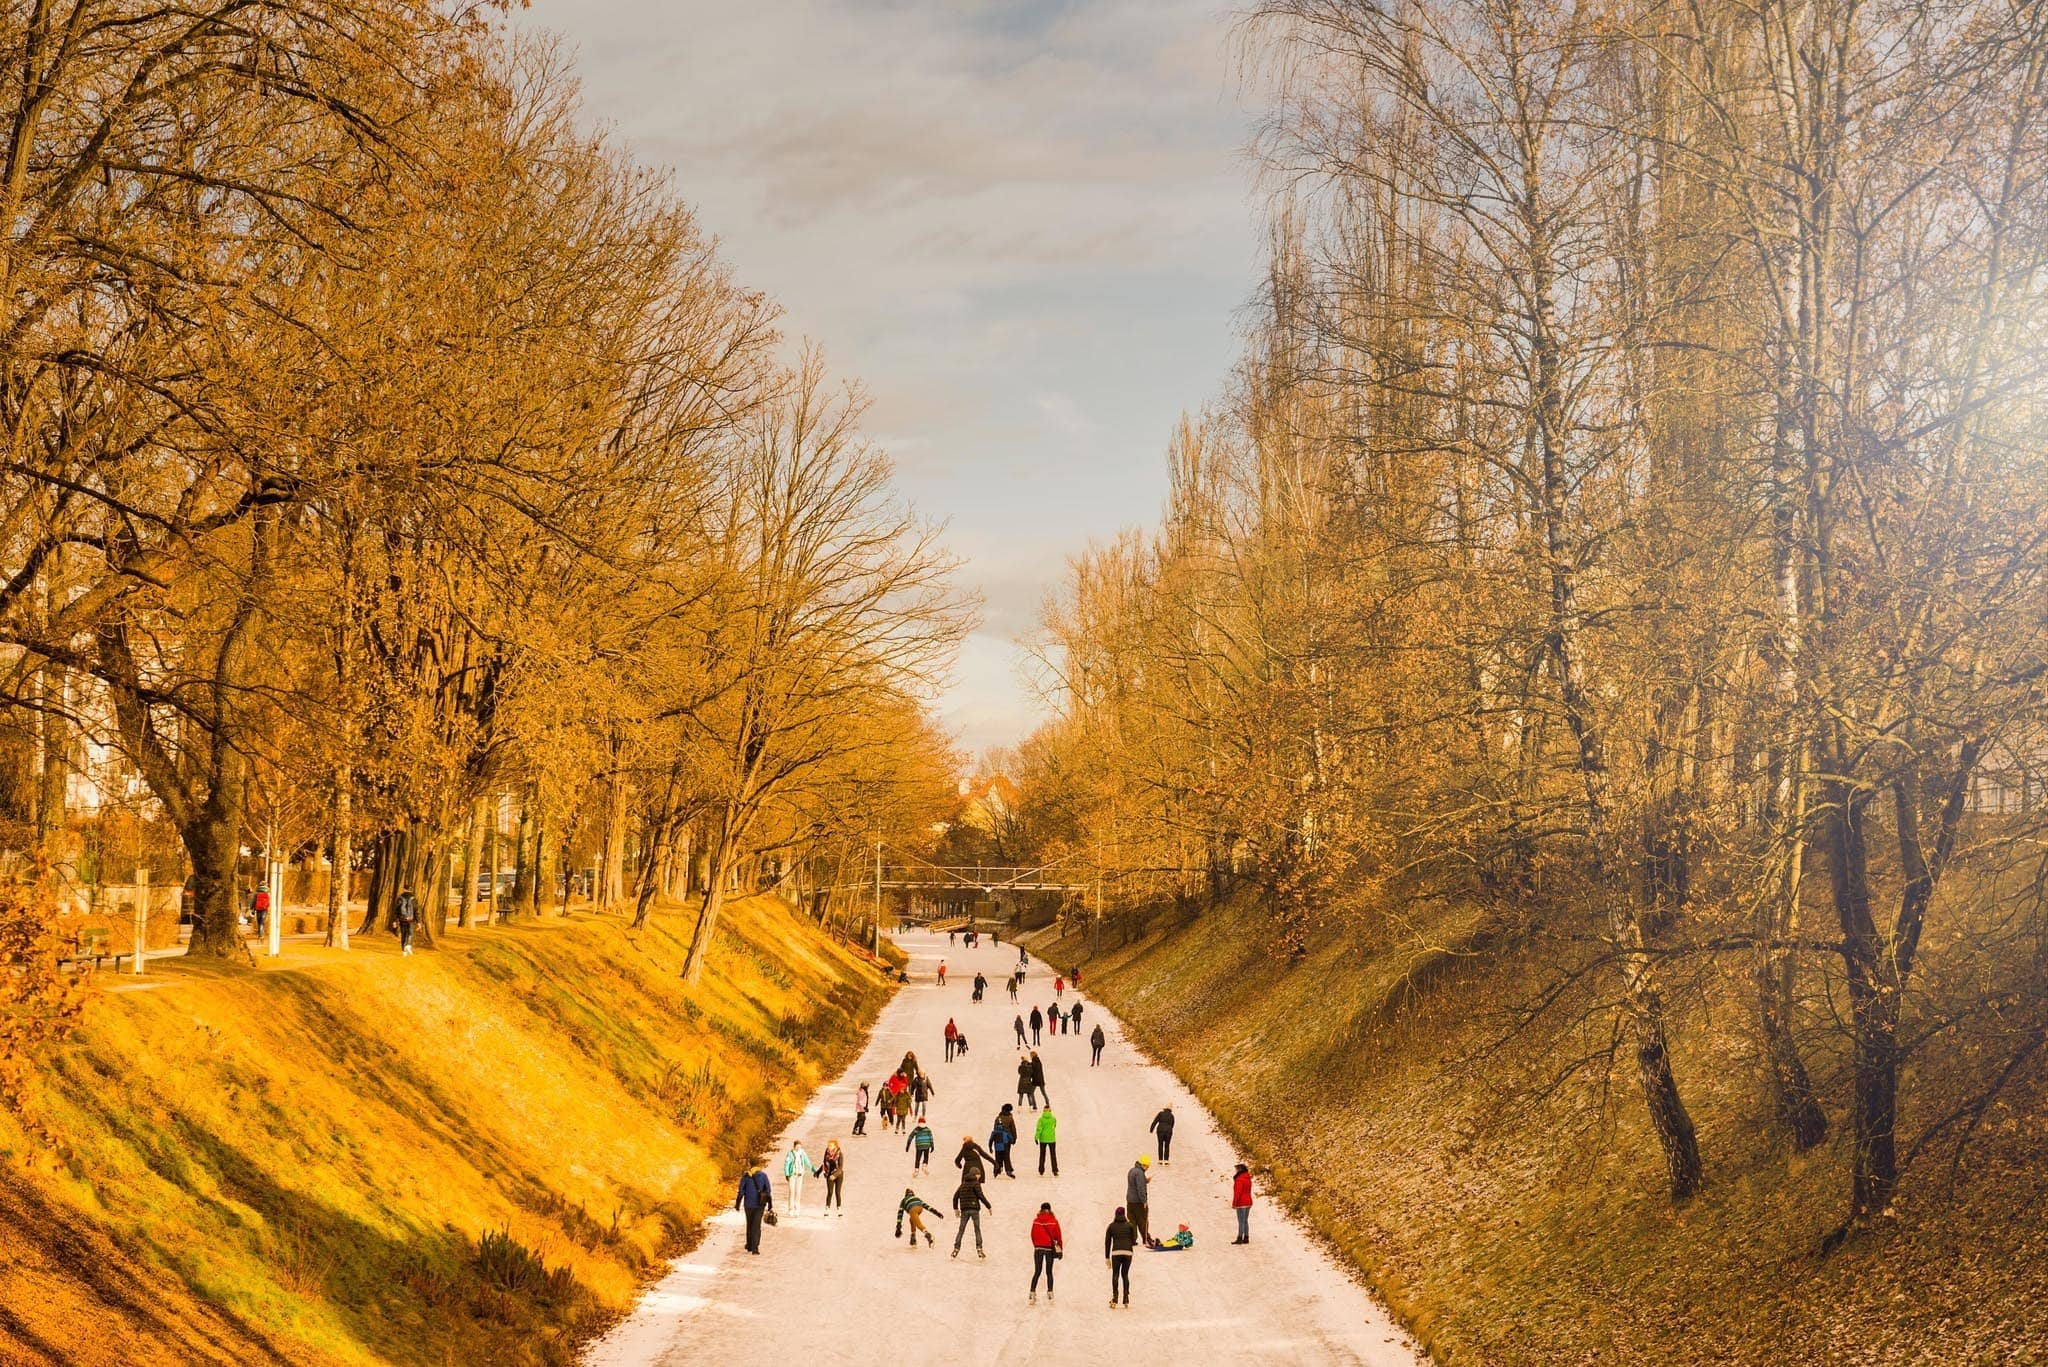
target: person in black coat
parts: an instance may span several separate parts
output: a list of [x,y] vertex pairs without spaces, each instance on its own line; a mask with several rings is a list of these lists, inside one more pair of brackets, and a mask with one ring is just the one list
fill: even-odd
[[1091,1067],[1099,1066],[1106,1041],[1106,1036],[1102,1026],[1098,1023],[1094,1028],[1091,1037]]
[[1170,1153],[1172,1137],[1175,1121],[1171,1105],[1168,1104],[1156,1115],[1149,1128],[1157,1137],[1158,1158],[1162,1166],[1170,1164]]
[[1018,1064],[1017,1081],[1018,1105],[1029,1103],[1035,1111],[1037,1107],[1037,1086],[1033,1073],[1031,1060],[1028,1056],[1020,1059]]
[[969,1136],[963,1136],[961,1145],[954,1160],[956,1168],[960,1169],[964,1179],[978,1181],[985,1180],[985,1172],[998,1166],[998,1160]]
[[1050,1106],[1049,1090],[1047,1086],[1043,1063],[1035,1049],[1030,1055],[1028,1060],[1033,1087],[1045,1105]]
[[1017,1176],[1014,1167],[1013,1152],[1018,1142],[1018,1130],[1011,1103],[1004,1103],[992,1126],[989,1148],[993,1152],[992,1171],[994,1175],[1007,1175],[1013,1179]]
[[1128,1308],[1130,1291],[1130,1268],[1139,1234],[1137,1227],[1128,1217],[1124,1207],[1117,1207],[1112,1221],[1105,1230],[1105,1260],[1111,1271],[1110,1304],[1113,1309],[1118,1305],[1118,1287],[1122,1287],[1122,1305]]
[[743,1211],[746,1227],[745,1247],[748,1253],[758,1255],[765,1215],[773,1206],[773,1184],[765,1170],[757,1165],[740,1179],[734,1208]]
[[1042,1031],[1044,1024],[1044,1016],[1042,1010],[1038,1006],[1034,1005],[1029,1017],[1033,1045],[1036,1046],[1042,1042]]

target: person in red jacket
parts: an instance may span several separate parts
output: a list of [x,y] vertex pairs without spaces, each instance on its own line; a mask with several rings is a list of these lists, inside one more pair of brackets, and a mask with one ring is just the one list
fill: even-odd
[[1248,1244],[1248,1219],[1252,1201],[1252,1178],[1247,1166],[1239,1162],[1232,1180],[1232,1204],[1237,1218],[1238,1236],[1232,1243],[1239,1245]]
[[944,1053],[946,1061],[950,1061],[954,1058],[956,1045],[959,1033],[956,1021],[949,1017],[944,1029]]
[[1053,1270],[1055,1261],[1063,1254],[1063,1241],[1060,1227],[1049,1202],[1042,1204],[1031,1225],[1030,1232],[1034,1253],[1032,1278],[1029,1303],[1036,1304],[1036,1293],[1041,1270],[1046,1284],[1046,1299],[1049,1305],[1053,1300]]

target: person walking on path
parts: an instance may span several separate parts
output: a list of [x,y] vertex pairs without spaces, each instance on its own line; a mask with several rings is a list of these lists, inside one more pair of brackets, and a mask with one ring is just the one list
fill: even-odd
[[870,1106],[870,1090],[867,1082],[862,1082],[857,1088],[855,1100],[856,1110],[854,1124],[852,1131],[853,1135],[864,1135],[866,1122]]
[[1030,1104],[1034,1110],[1038,1109],[1036,1094],[1036,1088],[1029,1055],[1020,1058],[1018,1064],[1017,1083],[1018,1105]]
[[845,1162],[843,1152],[837,1138],[829,1140],[818,1167],[818,1171],[825,1183],[825,1210],[828,1215],[836,1209],[839,1217],[844,1218],[843,1189]]
[[402,956],[409,956],[413,953],[412,942],[413,934],[420,920],[420,911],[418,901],[412,889],[408,887],[399,895],[393,910],[393,921],[400,939]]
[[1064,975],[1056,975],[1054,985],[1056,998],[1063,998],[1066,985],[1066,981]]
[[1110,1306],[1115,1309],[1119,1305],[1118,1292],[1120,1283],[1122,1290],[1122,1304],[1128,1308],[1130,1293],[1130,1268],[1138,1235],[1137,1227],[1129,1220],[1125,1208],[1119,1206],[1105,1232],[1105,1261],[1111,1271],[1110,1294]]
[[1035,1004],[1029,1017],[1033,1045],[1036,1046],[1042,1042],[1042,1031],[1044,1023],[1043,1011]]
[[1248,1223],[1252,1200],[1252,1178],[1248,1167],[1242,1163],[1237,1163],[1232,1180],[1232,1205],[1236,1217],[1238,1234],[1233,1244],[1242,1245],[1249,1243]]
[[1012,1104],[1004,1103],[992,1126],[989,1148],[993,1156],[991,1166],[994,1175],[1007,1175],[1016,1179],[1012,1155],[1018,1140],[1017,1129]]
[[766,1212],[772,1209],[772,1182],[765,1169],[756,1164],[740,1179],[734,1208],[742,1211],[745,1218],[745,1248],[748,1253],[758,1255],[760,1251],[761,1235]]
[[1079,993],[1081,986],[1081,966],[1075,965],[1070,970],[1067,976],[1070,984]]
[[1127,1175],[1127,1195],[1126,1206],[1130,1220],[1136,1227],[1147,1248],[1156,1246],[1149,1229],[1149,1157],[1140,1155]]
[[935,1137],[924,1117],[920,1116],[916,1126],[910,1133],[906,1143],[906,1151],[914,1151],[913,1173],[928,1166],[935,1146]]
[[949,1017],[944,1029],[944,1060],[949,1062],[953,1060],[958,1036],[958,1028],[954,1019]]
[[1090,1038],[1091,1046],[1091,1067],[1096,1067],[1100,1065],[1102,1055],[1106,1042],[1106,1036],[1102,1026],[1098,1023],[1095,1027]]
[[1077,1000],[1071,1007],[1069,1011],[1069,1019],[1072,1030],[1076,1033],[1080,1031],[1082,1023],[1082,1012],[1083,1004]]
[[962,1137],[961,1146],[954,1160],[956,1168],[960,1170],[964,1179],[982,1182],[987,1180],[987,1172],[997,1166],[998,1160],[989,1152],[976,1143],[971,1134]]
[[992,1205],[987,1199],[980,1181],[964,1178],[952,1197],[952,1205],[959,1216],[952,1256],[957,1259],[970,1221],[974,1229],[977,1257],[985,1259],[981,1215],[983,1208],[992,1210]]
[[935,1219],[942,1219],[944,1215],[919,1198],[913,1189],[907,1187],[899,1204],[896,1231],[897,1238],[902,1236],[904,1223],[907,1216],[910,1226],[910,1250],[916,1249],[918,1235],[923,1233],[928,1247],[935,1245],[935,1239],[923,1222],[923,1216],[928,1213]]
[[1158,1158],[1162,1166],[1170,1166],[1170,1152],[1175,1119],[1170,1102],[1156,1115],[1149,1128],[1156,1136]]
[[1035,1140],[1039,1149],[1038,1173],[1044,1175],[1049,1157],[1053,1175],[1058,1178],[1059,1172],[1056,1146],[1057,1134],[1057,1123],[1053,1112],[1049,1104],[1039,1113],[1035,1128]]
[[1043,1202],[1031,1225],[1030,1234],[1034,1254],[1032,1278],[1029,1303],[1036,1304],[1038,1282],[1042,1272],[1046,1285],[1046,1298],[1049,1305],[1053,1300],[1053,1278],[1054,1264],[1063,1253],[1063,1240],[1060,1227],[1049,1202]]
[[1034,1089],[1045,1106],[1050,1107],[1050,1100],[1043,1063],[1035,1049],[1030,1055],[1028,1060]]
[[805,1177],[817,1175],[818,1169],[799,1140],[794,1143],[785,1155],[783,1165],[785,1179],[790,1199],[790,1212],[793,1218],[801,1216],[801,1198]]

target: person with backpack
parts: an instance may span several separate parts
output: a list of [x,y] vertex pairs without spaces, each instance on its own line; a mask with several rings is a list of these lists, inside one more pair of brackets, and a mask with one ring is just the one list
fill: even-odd
[[1033,1046],[1042,1043],[1042,1033],[1044,1022],[1044,1016],[1042,1011],[1038,1006],[1034,1005],[1029,1017]]
[[1130,1270],[1138,1235],[1137,1227],[1129,1220],[1125,1207],[1118,1207],[1112,1220],[1105,1231],[1105,1261],[1111,1271],[1110,1294],[1110,1306],[1115,1309],[1119,1305],[1118,1295],[1119,1283],[1122,1289],[1122,1305],[1128,1308],[1130,1293]]
[[985,1259],[981,1218],[982,1209],[992,1210],[992,1204],[988,1201],[981,1182],[971,1177],[964,1177],[952,1197],[952,1204],[959,1217],[952,1257],[958,1258],[966,1231],[971,1221],[975,1233],[977,1257]]
[[935,1239],[923,1222],[923,1216],[928,1213],[934,1218],[942,1219],[944,1215],[924,1201],[910,1188],[906,1188],[903,1198],[899,1203],[896,1236],[901,1238],[906,1216],[911,1228],[909,1248],[914,1251],[918,1234],[923,1233],[928,1247],[935,1245]]
[[1151,1161],[1148,1156],[1140,1155],[1127,1175],[1127,1195],[1126,1206],[1130,1219],[1139,1232],[1140,1238],[1148,1248],[1156,1246],[1149,1232],[1149,1180],[1148,1169]]
[[1171,1104],[1167,1103],[1156,1116],[1149,1127],[1150,1131],[1156,1135],[1158,1158],[1162,1166],[1170,1166],[1170,1152],[1175,1120]]
[[266,933],[268,917],[270,912],[270,894],[267,888],[259,886],[253,894],[252,901],[256,935],[260,937]]
[[1007,1175],[1013,1179],[1017,1176],[1014,1169],[1012,1154],[1018,1139],[1016,1124],[1011,1104],[1004,1103],[992,1126],[989,1149],[993,1156],[991,1166],[994,1175]]
[[935,1137],[924,1117],[920,1115],[916,1126],[910,1133],[906,1143],[906,1150],[914,1152],[913,1173],[928,1166],[935,1144]]
[[742,1211],[745,1218],[745,1248],[748,1253],[758,1255],[760,1251],[761,1234],[766,1215],[772,1208],[772,1182],[766,1171],[756,1164],[740,1179],[734,1208]]
[[1056,1145],[1057,1134],[1056,1121],[1053,1111],[1048,1102],[1047,1106],[1039,1112],[1035,1128],[1035,1140],[1039,1149],[1038,1173],[1044,1175],[1049,1157],[1053,1176],[1058,1177],[1059,1173]]
[[1234,1245],[1249,1244],[1248,1224],[1250,1209],[1252,1205],[1252,1177],[1247,1165],[1241,1162],[1236,1165],[1232,1181],[1232,1205],[1237,1221],[1238,1235],[1233,1241]]
[[783,1164],[785,1179],[790,1198],[791,1213],[793,1217],[800,1217],[803,1184],[806,1176],[815,1176],[819,1171],[799,1140],[794,1143],[785,1155]]
[[1036,1304],[1037,1288],[1041,1272],[1045,1279],[1047,1304],[1052,1303],[1054,1263],[1063,1255],[1063,1240],[1060,1227],[1049,1202],[1043,1202],[1029,1229],[1033,1251],[1033,1270],[1029,1303]]
[[870,1090],[867,1082],[862,1082],[857,1089],[855,1100],[856,1110],[852,1134],[857,1135],[864,1135],[866,1122],[870,1106]]
[[412,944],[413,934],[420,920],[420,911],[418,901],[412,889],[408,887],[401,892],[393,908],[392,919],[400,939],[402,956],[409,956],[413,953]]
[[956,1168],[960,1170],[963,1177],[979,1182],[987,1181],[987,1169],[996,1166],[997,1161],[993,1155],[976,1143],[971,1134],[962,1137],[961,1146],[954,1160]]
[[1099,1023],[1095,1026],[1090,1038],[1091,1046],[1091,1067],[1099,1067],[1103,1051],[1106,1044],[1106,1036],[1102,1027]]
[[844,1218],[843,1187],[845,1171],[845,1159],[837,1138],[829,1140],[817,1169],[825,1184],[825,1213],[830,1214],[836,1209],[839,1217]]

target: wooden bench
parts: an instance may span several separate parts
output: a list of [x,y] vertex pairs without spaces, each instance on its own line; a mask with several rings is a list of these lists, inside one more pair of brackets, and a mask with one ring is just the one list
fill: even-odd
[[132,951],[111,951],[109,931],[104,928],[93,928],[80,931],[73,936],[72,953],[58,956],[59,966],[80,966],[89,962],[95,970],[107,959],[112,959],[116,973],[120,970],[122,959],[132,957]]

